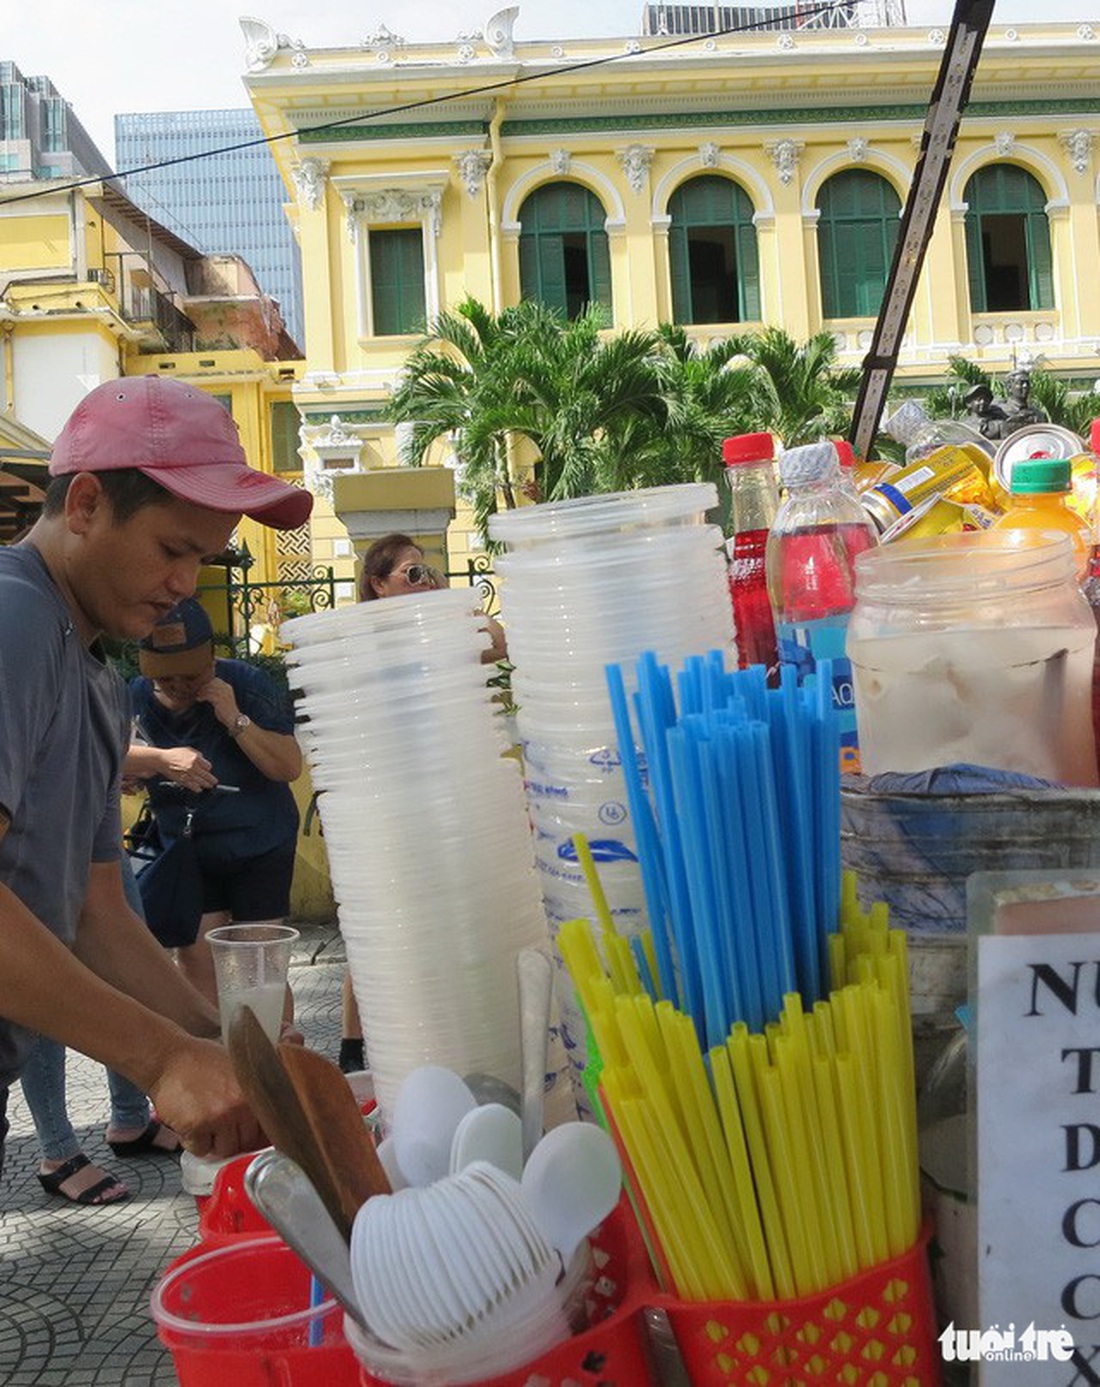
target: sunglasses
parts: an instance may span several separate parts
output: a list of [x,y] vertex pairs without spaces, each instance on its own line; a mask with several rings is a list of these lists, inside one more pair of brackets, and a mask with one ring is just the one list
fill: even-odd
[[396,576],[404,576],[409,583],[414,586],[429,585],[433,582],[431,569],[427,565],[420,563],[413,563],[398,572]]

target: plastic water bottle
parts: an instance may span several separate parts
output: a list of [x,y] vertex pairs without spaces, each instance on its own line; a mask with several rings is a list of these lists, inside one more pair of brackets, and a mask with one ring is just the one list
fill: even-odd
[[767,586],[775,622],[780,663],[795,670],[800,682],[813,674],[820,659],[833,661],[833,701],[840,718],[842,772],[860,771],[851,667],[846,654],[846,636],[850,615],[855,602],[855,557],[877,543],[875,526],[859,502],[841,486],[839,463],[835,446],[828,441],[788,450],[780,458],[781,480],[788,494],[780,506],[766,546]]
[[730,563],[729,584],[733,606],[739,668],[762,663],[773,675],[778,665],[775,629],[767,588],[765,564],[767,538],[779,508],[779,493],[775,470],[774,443],[770,433],[765,432],[729,437],[723,443],[723,455],[730,492],[731,536],[726,545]]

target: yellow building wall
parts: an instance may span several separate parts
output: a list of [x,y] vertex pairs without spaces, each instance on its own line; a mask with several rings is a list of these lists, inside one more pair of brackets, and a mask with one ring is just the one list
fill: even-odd
[[0,265],[13,271],[32,271],[67,267],[70,261],[69,218],[63,215],[40,215],[11,216],[0,219]]

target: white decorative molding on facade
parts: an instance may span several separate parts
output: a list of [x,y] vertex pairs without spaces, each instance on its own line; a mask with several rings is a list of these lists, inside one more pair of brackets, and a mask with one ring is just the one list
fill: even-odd
[[848,143],[848,151],[850,159],[854,162],[866,162],[869,144],[867,139],[863,137],[853,137]]
[[572,155],[570,150],[563,148],[558,148],[550,152],[549,161],[552,171],[559,176],[565,176],[569,174],[572,161]]
[[698,151],[701,167],[712,169],[718,166],[720,147],[716,142],[709,141],[701,144]]
[[641,52],[641,44],[636,40],[631,39],[624,45],[624,51],[628,54],[636,54]]
[[315,426],[306,425],[301,431],[303,440],[298,452],[303,461],[303,469],[308,490],[331,503],[333,496],[333,483],[336,476],[361,472],[364,440],[345,426],[338,415],[333,414],[327,425]]
[[288,46],[289,42],[285,35],[280,35],[267,23],[256,18],[242,17],[238,20],[245,39],[245,64],[248,71],[256,73],[267,68],[274,59],[281,46]]
[[476,56],[476,49],[471,43],[461,43],[457,50],[457,55],[460,62],[467,63],[473,61]]
[[307,157],[292,167],[292,175],[299,200],[311,211],[317,210],[323,199],[325,181],[330,164],[329,160]]
[[469,149],[453,156],[453,161],[466,190],[471,198],[476,198],[481,190],[487,173],[492,163],[492,155],[490,151],[478,149]]
[[1077,37],[1083,41],[1089,41],[1095,39],[1096,35],[1093,26],[1087,23],[1082,23],[1077,30]]
[[1067,150],[1072,168],[1077,174],[1084,175],[1088,169],[1095,138],[1092,132],[1084,129],[1080,129],[1067,133],[1063,133],[1058,136],[1058,141]]
[[648,173],[655,155],[655,148],[637,144],[633,144],[616,152],[617,159],[626,174],[629,187],[636,195],[643,191]]
[[1007,42],[1016,42],[1019,38],[1019,32],[1014,28],[1009,28],[1005,30],[1004,37]]
[[484,27],[484,39],[495,57],[504,60],[511,59],[514,55],[513,28],[520,9],[517,5],[500,10],[492,15]]
[[868,45],[869,41],[867,34],[862,31],[857,31],[854,38],[854,41],[857,46],[864,47]]
[[565,49],[560,45],[555,45],[551,51],[551,56],[557,59],[562,59],[565,55]]
[[1002,157],[1006,157],[1012,153],[1016,142],[1016,137],[1011,131],[1001,131],[996,134],[993,141],[995,150],[998,155]]
[[791,139],[784,139],[765,144],[765,153],[770,157],[778,172],[780,182],[785,186],[789,185],[792,181],[805,146],[803,142]]
[[312,61],[303,47],[295,51],[291,61],[294,68],[300,70],[310,66]]
[[940,28],[932,28],[928,34],[928,42],[939,47],[946,41],[946,34],[944,30]]
[[359,229],[368,226],[419,222],[425,222],[435,237],[440,235],[442,223],[442,190],[436,189],[415,191],[398,188],[385,188],[372,192],[346,193],[342,195],[348,210],[348,232],[353,244],[357,242]]
[[788,33],[781,33],[778,37],[776,43],[778,49],[782,51],[793,51],[796,47],[794,36]]
[[361,48],[390,49],[403,46],[407,43],[405,38],[392,32],[384,23],[380,23],[376,29],[361,40]]
[[715,52],[717,49],[716,41],[712,38],[708,38],[704,40],[703,47],[704,51],[709,52]]

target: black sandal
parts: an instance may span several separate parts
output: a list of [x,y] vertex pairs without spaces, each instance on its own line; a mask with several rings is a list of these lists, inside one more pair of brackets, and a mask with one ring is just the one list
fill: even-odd
[[[38,1172],[37,1177],[44,1190],[48,1193],[76,1204],[88,1206],[106,1205],[125,1201],[131,1197],[131,1191],[113,1176],[107,1174],[98,1182],[76,1195],[67,1194],[61,1187],[76,1173],[92,1163],[83,1152],[79,1152],[57,1169],[47,1173]],[[101,1197],[114,1188],[122,1191],[109,1198]]]
[[156,1138],[164,1125],[154,1117],[148,1124],[143,1132],[136,1138],[124,1140],[108,1140],[107,1144],[116,1157],[133,1157],[147,1154],[169,1156],[178,1156],[182,1148],[182,1142],[173,1150],[156,1143]]

